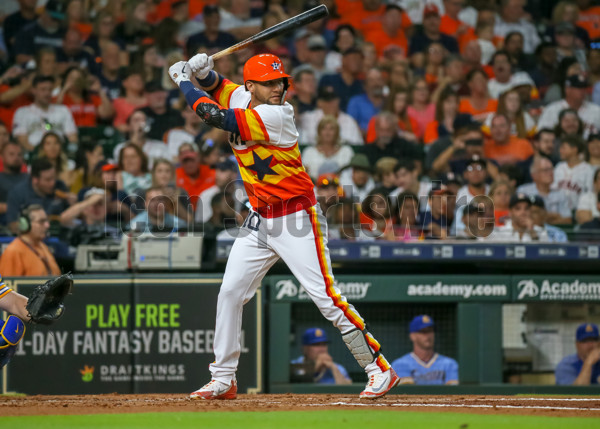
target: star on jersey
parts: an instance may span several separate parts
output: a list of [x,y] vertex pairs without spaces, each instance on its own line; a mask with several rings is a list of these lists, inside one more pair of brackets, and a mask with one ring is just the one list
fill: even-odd
[[253,171],[257,174],[259,180],[263,180],[265,175],[278,175],[275,171],[270,168],[270,165],[274,157],[275,156],[271,155],[264,159],[260,158],[256,152],[253,153],[254,164],[245,167]]

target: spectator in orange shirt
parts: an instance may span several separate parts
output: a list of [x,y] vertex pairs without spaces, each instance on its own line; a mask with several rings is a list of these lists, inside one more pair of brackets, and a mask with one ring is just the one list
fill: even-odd
[[[382,0],[363,0],[360,2],[356,2],[348,11],[340,12],[342,15],[341,23],[348,23],[365,35],[381,26],[382,24],[383,17],[386,11],[386,6]],[[412,23],[410,19],[406,13],[402,13],[400,20],[402,29],[407,29],[411,27]]]
[[583,28],[588,32],[590,39],[595,39],[600,37],[600,6],[592,5],[593,1],[591,0],[577,0],[576,2],[579,9],[578,19],[576,23],[579,26]]
[[494,160],[500,165],[507,164],[515,164],[520,161],[523,161],[530,157],[534,152],[533,148],[529,141],[515,137],[510,135],[511,124],[507,116],[503,114],[496,114],[491,123],[491,138],[486,141],[484,145],[484,154],[486,158]]
[[[416,134],[418,131],[419,125],[416,120],[408,116],[407,111],[409,96],[408,89],[400,88],[388,95],[384,110],[392,112],[398,119],[398,131],[399,136],[411,142],[418,143],[418,138]],[[370,121],[368,127],[366,141],[367,144],[373,143],[377,138],[376,125],[375,127],[376,117],[375,115]]]
[[193,208],[196,208],[199,196],[203,191],[211,187],[215,184],[215,170],[201,163],[200,157],[195,147],[190,144],[182,144],[179,149],[179,160],[181,166],[176,169],[176,185],[186,191],[190,198],[190,203]]
[[0,119],[7,127],[10,132],[12,129],[12,122],[15,111],[19,108],[33,103],[33,98],[31,91],[34,74],[31,70],[27,71],[19,66],[12,66],[0,77]]
[[495,225],[498,226],[504,225],[505,221],[510,218],[509,205],[511,195],[514,193],[514,190],[509,182],[501,180],[497,180],[492,183],[489,190],[488,195],[492,200],[494,208]]
[[76,29],[81,35],[84,40],[88,38],[92,31],[92,25],[87,22],[86,21],[88,17],[88,13],[87,7],[84,7],[82,0],[70,0],[67,5],[66,12],[67,25],[69,28]]
[[444,0],[444,4],[445,14],[441,17],[440,32],[449,36],[456,38],[459,45],[460,51],[469,41],[478,39],[473,28],[460,20],[458,16],[464,6],[465,0]]
[[487,82],[487,76],[483,70],[479,69],[472,69],[467,75],[466,79],[470,92],[470,96],[461,99],[459,106],[459,112],[470,114],[474,120],[482,121],[486,118],[488,114],[496,112],[498,103],[497,100],[493,99],[489,96]]
[[381,25],[374,27],[364,33],[365,39],[371,42],[375,45],[377,51],[377,55],[380,59],[388,49],[395,49],[400,51],[400,56],[404,58],[408,56],[408,42],[402,27],[402,16],[405,15],[400,7],[395,4],[388,4],[385,8],[385,12],[381,19]]
[[407,109],[407,112],[410,118],[416,120],[419,126],[415,133],[419,138],[423,137],[427,125],[434,120],[435,114],[435,105],[430,102],[430,92],[429,87],[424,77],[420,77],[415,80],[411,88],[411,101]]
[[438,138],[452,135],[454,131],[453,124],[458,112],[458,98],[456,93],[450,88],[446,87],[441,93],[437,102],[436,101],[435,116],[435,121],[429,123],[426,128],[423,140],[425,145],[433,144]]
[[444,64],[447,52],[441,43],[437,42],[432,42],[427,48],[425,59],[425,78],[432,92],[438,85],[444,75]]
[[124,90],[124,95],[113,100],[113,104],[115,111],[115,116],[113,124],[120,132],[125,133],[128,129],[127,120],[134,111],[147,105],[147,99],[145,95],[144,81],[141,70],[136,68],[130,67],[125,72],[122,79],[122,86]]
[[366,235],[375,239],[388,240],[395,240],[394,232],[394,228],[392,216],[392,206],[389,197],[388,189],[381,187],[372,190],[362,202],[360,216],[361,229]]
[[41,205],[34,204],[27,207],[21,214],[19,220],[19,236],[9,244],[3,253],[0,259],[0,269],[3,274],[8,277],[17,276],[46,276],[61,275],[60,270],[52,254],[43,241],[47,236],[50,225],[49,218]]
[[[95,127],[99,119],[108,119],[112,117],[114,113],[113,106],[106,93],[102,88],[97,78],[89,76],[81,69],[77,66],[72,66],[65,71],[62,80],[62,88],[55,100],[55,104],[62,104],[68,107],[72,114],[76,127]],[[94,87],[98,92],[92,91]]]

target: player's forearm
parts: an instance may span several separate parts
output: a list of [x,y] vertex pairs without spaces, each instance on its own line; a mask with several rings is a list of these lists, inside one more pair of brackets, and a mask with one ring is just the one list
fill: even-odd
[[234,133],[240,133],[234,109],[226,109],[208,97],[206,92],[194,86],[190,80],[182,80],[179,84],[180,89],[183,93],[189,106],[208,124],[221,129]]
[[579,374],[573,383],[573,385],[584,386],[590,385],[591,383],[592,365],[590,365],[585,362],[584,363],[581,370]]
[[29,317],[26,308],[28,298],[16,292],[12,291],[3,298],[2,303],[2,308],[9,313],[14,315],[18,317],[24,321],[29,321]]
[[203,102],[214,104],[220,106],[210,98],[208,94],[203,90],[195,87],[191,81],[183,79],[178,84],[181,91],[183,93],[187,103],[191,107],[195,110],[195,107],[198,103]]
[[202,88],[204,90],[212,95],[213,92],[221,86],[225,79],[222,75],[213,70],[211,70],[206,78],[202,79],[196,78],[199,84]]

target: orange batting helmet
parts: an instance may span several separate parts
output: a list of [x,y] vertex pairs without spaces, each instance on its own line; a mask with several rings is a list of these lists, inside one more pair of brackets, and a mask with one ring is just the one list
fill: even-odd
[[263,82],[283,78],[290,78],[290,76],[286,74],[281,60],[277,56],[270,54],[260,54],[252,57],[248,60],[244,66],[243,73],[244,83],[250,80],[252,81]]

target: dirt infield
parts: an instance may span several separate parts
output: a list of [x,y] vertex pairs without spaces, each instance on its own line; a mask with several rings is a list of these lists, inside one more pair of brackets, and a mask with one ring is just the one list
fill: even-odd
[[191,400],[185,395],[165,394],[131,395],[108,394],[103,395],[49,396],[0,396],[0,415],[6,416],[117,413],[161,412],[246,411],[275,411],[331,409],[364,409],[368,407],[398,411],[441,411],[486,414],[514,414],[518,415],[586,417],[600,418],[600,398],[533,397],[469,396],[435,396],[389,395],[378,400],[361,400],[351,395],[339,395],[283,394],[239,395],[237,400],[223,401],[207,401]]

